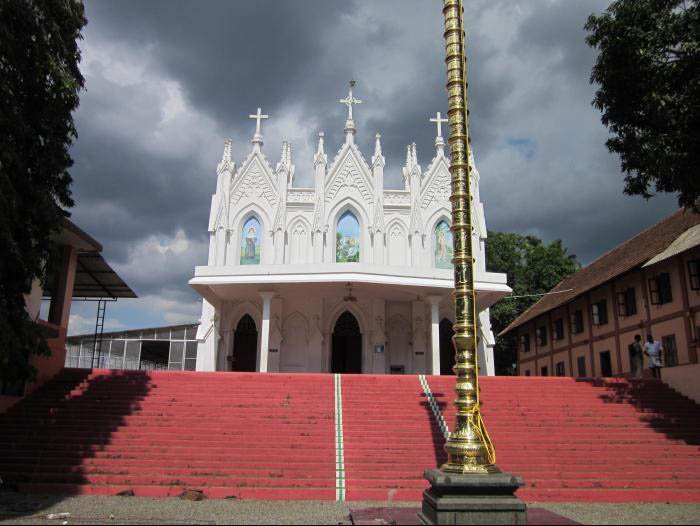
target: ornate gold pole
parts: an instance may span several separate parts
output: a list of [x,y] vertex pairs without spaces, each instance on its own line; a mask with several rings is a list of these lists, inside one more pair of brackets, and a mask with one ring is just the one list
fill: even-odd
[[495,454],[481,417],[479,399],[477,357],[476,298],[474,287],[474,261],[472,249],[472,227],[467,100],[466,59],[464,37],[463,9],[461,0],[444,0],[445,31],[448,103],[449,141],[451,153],[451,188],[454,280],[455,284],[455,319],[453,340],[456,362],[453,369],[457,377],[456,386],[457,397],[455,404],[457,409],[456,424],[445,446],[449,461],[440,468],[444,473],[491,473],[499,471],[495,468]]

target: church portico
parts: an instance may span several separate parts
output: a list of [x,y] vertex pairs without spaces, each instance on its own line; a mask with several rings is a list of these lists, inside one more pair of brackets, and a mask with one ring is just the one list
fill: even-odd
[[[362,373],[440,374],[440,321],[447,319],[452,321],[452,272],[445,269],[417,269],[410,267],[393,267],[390,274],[382,272],[380,266],[358,263],[320,265],[270,265],[227,267],[198,267],[190,284],[200,293],[211,310],[220,313],[208,322],[217,330],[206,331],[204,319],[200,330],[208,335],[198,353],[198,364],[215,363],[217,369],[203,368],[199,370],[235,370],[241,359],[236,354],[235,330],[243,317],[250,317],[258,331],[256,370],[263,372],[333,372],[334,331],[338,321],[347,312],[356,319],[359,335]],[[502,274],[482,273],[477,275],[477,309],[484,310],[508,290]],[[488,338],[481,336],[480,351],[485,372],[492,363]]]
[[[238,167],[234,161],[231,141],[227,141],[217,171],[217,182],[209,216],[210,251],[207,265],[197,267],[189,284],[204,298],[198,336],[197,371],[240,370],[252,367],[251,347],[255,342],[255,370],[262,372],[370,373],[381,374],[441,374],[441,352],[445,362],[446,327],[454,321],[449,161],[445,153],[440,114],[430,120],[438,125],[434,156],[425,171],[419,163],[415,143],[407,146],[402,189],[384,188],[384,159],[380,133],[375,135],[374,155],[366,159],[356,145],[353,106],[361,103],[351,91],[341,102],[348,107],[344,141],[331,162],[325,151],[325,134],[320,131],[313,161],[313,188],[296,187],[291,144],[283,142],[280,159],[274,169],[263,153],[262,109],[250,117],[256,120],[252,148]],[[509,291],[505,275],[486,272],[484,242],[487,232],[478,190],[479,174],[470,158],[473,172],[475,280],[480,327],[479,336],[480,367],[483,374],[493,374],[493,340],[487,309]]]

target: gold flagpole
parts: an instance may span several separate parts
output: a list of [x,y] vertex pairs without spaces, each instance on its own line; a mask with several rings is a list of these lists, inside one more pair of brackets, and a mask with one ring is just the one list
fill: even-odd
[[495,453],[480,413],[477,358],[476,296],[474,288],[474,261],[472,247],[472,201],[470,181],[466,65],[462,0],[444,0],[445,37],[447,74],[449,141],[451,156],[451,190],[452,215],[455,316],[453,343],[455,348],[456,400],[456,423],[445,446],[449,461],[440,468],[444,473],[491,473],[499,471],[495,468]]

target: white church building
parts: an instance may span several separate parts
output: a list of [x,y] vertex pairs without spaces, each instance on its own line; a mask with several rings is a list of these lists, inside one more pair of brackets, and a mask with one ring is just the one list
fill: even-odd
[[[441,132],[441,114],[431,120],[437,124],[435,154],[424,171],[418,162],[415,144],[408,146],[403,173],[403,189],[387,189],[384,185],[385,162],[379,133],[369,162],[356,145],[353,106],[361,102],[353,97],[352,86],[348,97],[340,101],[348,106],[344,143],[330,161],[325,149],[323,132],[319,133],[317,152],[313,158],[314,188],[296,187],[291,145],[283,142],[281,158],[274,168],[262,151],[261,120],[268,118],[258,109],[251,151],[239,165],[233,161],[231,141],[226,141],[222,159],[217,168],[216,191],[212,198],[209,225],[210,243],[207,266],[197,266],[190,284],[203,298],[196,364],[198,371],[232,371],[399,374],[450,374],[454,358],[450,339],[454,322],[452,256],[449,160]],[[487,234],[483,206],[479,198],[479,176],[472,159],[473,213],[479,343],[480,374],[494,375],[493,338],[487,308],[510,291],[504,274],[486,272],[484,243]]]

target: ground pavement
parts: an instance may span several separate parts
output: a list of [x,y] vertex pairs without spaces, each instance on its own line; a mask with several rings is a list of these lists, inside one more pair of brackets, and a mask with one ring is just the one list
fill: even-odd
[[[12,492],[0,492],[0,524],[137,524],[350,524],[350,509],[377,506],[416,506],[420,503],[297,501],[246,501],[219,499],[194,502],[176,498],[108,497],[85,496],[65,497],[41,495],[25,495]],[[598,504],[537,503],[532,505],[549,510],[582,524],[698,524],[700,520],[700,504]],[[46,518],[49,514],[70,513],[70,518],[50,520]]]

